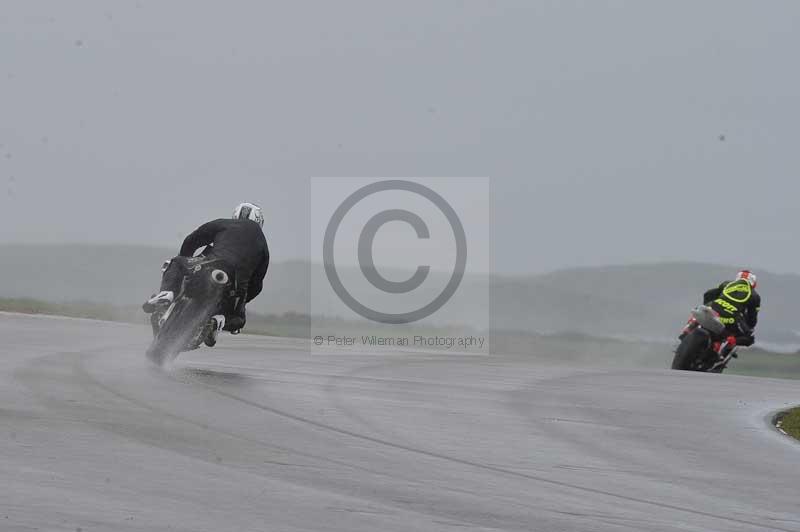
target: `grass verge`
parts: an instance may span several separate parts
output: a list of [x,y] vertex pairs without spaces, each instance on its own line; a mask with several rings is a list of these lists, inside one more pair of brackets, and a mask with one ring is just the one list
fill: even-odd
[[[38,300],[18,298],[0,298],[0,311],[13,312],[25,314],[63,316],[77,318],[84,318],[115,322],[130,323],[148,325],[149,321],[140,306],[132,305],[123,306],[99,303],[79,301],[60,303],[47,302]],[[301,316],[289,313],[279,316],[264,316],[256,314],[248,315],[247,333],[274,336],[307,337],[308,324],[303,321]]]
[[141,310],[133,307],[118,306],[107,304],[82,301],[58,303],[22,298],[0,298],[0,311],[15,312],[25,314],[33,314],[52,315],[122,322],[139,323],[145,322],[141,315]]
[[[632,368],[667,368],[672,358],[671,347],[662,344],[594,337],[575,333],[562,333],[547,335],[498,329],[491,336],[491,352],[534,356],[544,361],[573,364],[585,364]],[[150,322],[138,305],[115,305],[78,301],[58,303],[29,299],[0,298],[0,310],[20,313],[57,315],[146,325]],[[800,353],[777,353],[755,347],[741,350],[739,359],[733,361],[725,373],[751,376],[800,379]],[[311,319],[308,315],[288,312],[280,315],[263,315],[249,312],[245,333],[250,334],[302,338],[310,338]],[[380,336],[393,336],[397,330],[389,326],[374,326],[365,330],[363,324],[332,318],[314,318],[315,333],[344,335],[376,334]],[[414,329],[414,334],[460,336],[474,333],[465,330],[441,328]],[[404,328],[406,334],[413,332]]]
[[778,417],[776,425],[789,435],[799,440],[800,440],[800,406],[789,411]]

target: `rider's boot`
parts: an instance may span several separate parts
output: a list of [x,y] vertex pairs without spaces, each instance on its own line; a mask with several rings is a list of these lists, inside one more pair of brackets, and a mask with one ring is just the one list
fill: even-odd
[[223,329],[230,332],[237,335],[244,326],[246,322],[246,312],[244,299],[241,299],[231,313],[226,316],[226,323]]
[[[714,342],[713,349],[717,356],[715,363],[715,366],[723,362],[730,353],[737,345],[736,337],[732,336],[728,336],[723,342]],[[737,358],[735,352],[732,357]]]
[[172,303],[174,299],[174,294],[170,291],[163,291],[153,296],[149,300],[144,303],[142,307],[145,313],[149,313],[153,337],[155,338],[159,331],[161,324],[161,319]]
[[152,313],[160,307],[165,307],[170,305],[174,300],[174,292],[170,291],[162,291],[154,295],[143,304],[142,308],[145,313]]
[[243,317],[234,315],[229,317],[225,325],[225,330],[229,331],[236,334],[244,327],[246,321]]
[[225,325],[225,316],[221,315],[216,315],[211,317],[206,327],[208,330],[207,334],[205,335],[204,342],[207,347],[214,347],[217,342],[217,337],[219,332]]

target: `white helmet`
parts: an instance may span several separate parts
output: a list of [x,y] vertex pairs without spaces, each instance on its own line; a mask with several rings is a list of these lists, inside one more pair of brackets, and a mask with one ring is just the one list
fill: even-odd
[[757,276],[748,270],[742,270],[737,273],[736,280],[743,280],[741,279],[747,280],[753,289],[755,289],[757,284]]
[[259,206],[251,203],[242,203],[237,206],[233,214],[233,219],[249,219],[259,224],[259,226],[263,228],[264,218],[262,210]]

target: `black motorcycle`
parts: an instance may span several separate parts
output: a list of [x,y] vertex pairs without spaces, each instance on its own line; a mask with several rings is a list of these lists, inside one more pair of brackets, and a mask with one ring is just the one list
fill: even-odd
[[[691,317],[680,336],[681,341],[675,352],[672,364],[672,369],[718,373],[722,373],[732,358],[738,358],[737,351],[739,347],[736,341],[736,335],[732,335],[720,319],[719,314],[710,307],[701,305],[691,311]],[[751,329],[747,326],[741,316],[737,315],[734,319],[740,336],[746,336],[752,333]]]
[[171,304],[167,308],[154,311],[150,317],[154,338],[146,353],[148,359],[159,365],[172,360],[181,352],[197,349],[210,334],[215,323],[210,319],[218,314],[221,323],[216,323],[220,329],[224,324],[224,307],[237,292],[234,270],[223,260],[211,257],[198,256],[185,260],[185,271],[180,288]]

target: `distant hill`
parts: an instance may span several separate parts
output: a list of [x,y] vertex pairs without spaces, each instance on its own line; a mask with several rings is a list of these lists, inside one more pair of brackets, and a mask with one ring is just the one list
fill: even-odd
[[[672,336],[686,318],[691,307],[701,302],[702,292],[735,275],[735,267],[693,263],[662,263],[654,264],[573,269],[523,278],[496,278],[493,287],[493,300],[502,310],[495,315],[507,317],[517,328],[522,320],[542,333],[570,330],[594,334],[616,334],[658,339]],[[795,330],[800,330],[793,303],[800,297],[800,275],[779,275],[759,270],[759,289],[764,305],[760,315],[759,336],[776,342],[799,343]]]
[[[451,323],[483,326],[486,315],[486,295],[490,289],[492,327],[498,330],[549,333],[568,331],[593,335],[630,336],[649,339],[665,339],[673,337],[704,290],[733,275],[735,268],[716,265],[688,263],[662,263],[656,264],[573,269],[532,276],[467,276],[448,315]],[[139,303],[158,287],[161,262],[173,254],[172,250],[139,246],[67,245],[0,245],[0,297],[26,297],[54,302],[85,301],[126,305]],[[321,266],[300,261],[276,262],[270,266],[263,294],[249,308],[254,312],[278,314],[288,311],[348,317],[337,300],[324,294],[310,294],[309,283],[327,283]],[[800,343],[794,331],[799,329],[794,302],[800,300],[800,275],[779,275],[759,271],[759,289],[764,301],[758,337],[775,342]],[[362,276],[356,268],[341,268],[344,281]],[[442,274],[432,274],[432,279],[443,279]]]

